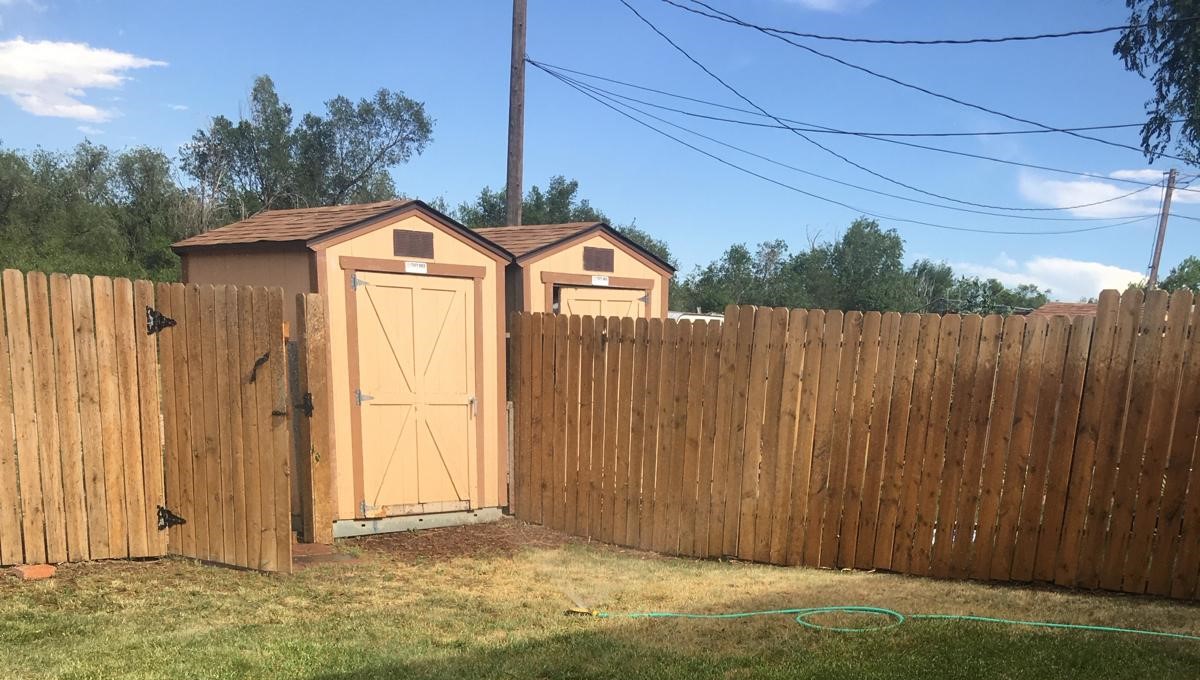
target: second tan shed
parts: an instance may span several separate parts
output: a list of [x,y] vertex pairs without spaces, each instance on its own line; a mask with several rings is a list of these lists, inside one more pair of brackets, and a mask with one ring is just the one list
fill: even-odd
[[507,311],[554,312],[580,315],[667,318],[669,286],[674,269],[671,265],[601,221],[546,225],[527,225],[481,229],[476,232],[511,253],[515,259],[508,267],[505,284]]
[[[183,260],[184,280],[193,283],[284,286],[286,293],[323,292],[328,326],[335,487],[332,500],[335,536],[435,525],[447,516],[507,505],[507,469],[504,385],[504,271],[511,258],[505,250],[421,202],[404,200],[360,205],[272,211],[179,242],[173,247]],[[432,514],[442,518],[415,525],[394,520]]]

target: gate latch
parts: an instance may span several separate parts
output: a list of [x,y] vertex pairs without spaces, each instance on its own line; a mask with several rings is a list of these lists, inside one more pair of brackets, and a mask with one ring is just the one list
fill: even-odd
[[172,327],[177,325],[176,320],[166,316],[160,312],[149,306],[146,307],[147,327],[147,335],[153,335],[167,328]]
[[157,528],[161,531],[166,530],[173,526],[186,524],[186,520],[175,514],[165,507],[161,505],[157,507]]
[[311,392],[306,392],[302,397],[300,402],[294,406],[307,417],[311,418],[314,411],[314,406]]

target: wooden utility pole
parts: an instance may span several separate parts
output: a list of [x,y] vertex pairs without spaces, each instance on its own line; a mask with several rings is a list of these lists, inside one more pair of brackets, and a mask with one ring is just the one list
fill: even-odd
[[524,107],[527,0],[513,0],[512,38],[511,45],[510,89],[506,190],[506,216],[508,225],[520,225],[522,221],[523,159]]
[[1153,289],[1157,287],[1160,263],[1173,193],[1177,177],[1177,169],[1170,169],[1168,176],[1162,204],[1160,218],[1152,257],[1147,285],[1147,289]]

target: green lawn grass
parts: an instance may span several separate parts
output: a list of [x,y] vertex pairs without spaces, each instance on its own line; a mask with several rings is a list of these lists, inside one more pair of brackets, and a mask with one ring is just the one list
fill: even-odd
[[807,630],[786,617],[730,621],[631,620],[565,616],[562,611],[576,604],[610,611],[667,610],[707,612],[866,603],[908,612],[948,612],[1153,628],[1200,635],[1200,606],[1152,599],[938,581],[897,576],[672,559],[556,540],[550,533],[506,522],[494,527],[474,527],[344,544],[359,561],[311,568],[292,576],[261,575],[173,559],[142,563],[114,562],[63,567],[53,580],[31,584],[0,578],[0,678],[301,678],[318,679],[415,678],[1074,678],[1195,678],[1200,676],[1200,643],[1104,634],[1021,629],[984,624],[919,621],[879,633],[839,634]]

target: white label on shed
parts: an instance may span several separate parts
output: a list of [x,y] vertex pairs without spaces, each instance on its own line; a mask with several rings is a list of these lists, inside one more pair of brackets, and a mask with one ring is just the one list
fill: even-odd
[[406,261],[405,264],[405,269],[406,273],[417,274],[428,274],[428,265],[426,262]]
[[593,286],[609,286],[609,277],[604,275],[593,275],[591,278],[591,282]]

